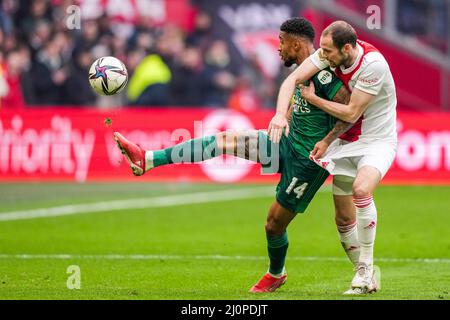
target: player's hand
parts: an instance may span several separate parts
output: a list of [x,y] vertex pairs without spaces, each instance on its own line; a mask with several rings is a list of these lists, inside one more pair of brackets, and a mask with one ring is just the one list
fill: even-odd
[[313,81],[310,81],[309,86],[303,85],[305,84],[300,84],[299,86],[301,93],[302,99],[303,97],[306,101],[311,102],[311,99],[316,96],[315,93],[315,87]]
[[327,150],[329,145],[329,144],[323,140],[317,142],[314,147],[310,154],[310,158],[311,157],[314,159],[321,159]]
[[269,124],[268,131],[269,139],[274,143],[278,143],[280,142],[283,129],[285,129],[285,133],[286,137],[288,136],[289,132],[289,123],[286,116],[280,113],[276,113],[274,117],[272,119]]

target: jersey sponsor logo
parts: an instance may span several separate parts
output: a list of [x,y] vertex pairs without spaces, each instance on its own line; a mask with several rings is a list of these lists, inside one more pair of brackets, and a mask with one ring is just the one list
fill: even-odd
[[294,107],[294,111],[297,113],[309,113],[311,112],[310,108],[300,105],[295,104]]
[[379,82],[380,79],[376,77],[374,78],[369,79],[367,78],[362,78],[358,79],[358,82],[360,82],[367,85],[371,85],[375,83]]
[[318,75],[317,77],[320,83],[324,85],[331,83],[332,79],[332,77],[331,73],[325,70],[322,70]]
[[310,113],[311,111],[307,101],[305,99],[298,95],[295,95],[294,100],[294,112],[299,113]]

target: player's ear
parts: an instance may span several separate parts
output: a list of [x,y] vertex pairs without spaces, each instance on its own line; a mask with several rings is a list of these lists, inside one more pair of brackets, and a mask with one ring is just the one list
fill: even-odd
[[352,48],[351,44],[348,43],[344,45],[342,49],[342,52],[348,54],[349,54]]
[[298,38],[295,38],[293,43],[293,47],[296,52],[300,51],[300,50],[302,46],[302,39]]

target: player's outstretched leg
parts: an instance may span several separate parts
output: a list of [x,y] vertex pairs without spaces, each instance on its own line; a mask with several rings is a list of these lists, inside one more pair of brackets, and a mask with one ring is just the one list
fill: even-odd
[[172,147],[160,150],[144,150],[136,144],[126,139],[124,136],[117,132],[114,133],[114,138],[118,146],[128,162],[132,170],[134,175],[139,176],[152,169],[159,166],[175,163],[190,163],[199,162],[213,158],[222,154],[216,143],[216,136],[206,136],[201,138],[188,140],[188,141],[180,143]]
[[285,283],[287,276],[285,268],[285,262],[288,246],[288,239],[286,229],[290,222],[295,217],[295,213],[283,207],[276,200],[270,208],[265,228],[268,245],[268,253],[270,261],[269,270],[250,290],[250,292],[258,293],[261,292],[273,292]]
[[144,150],[136,144],[128,140],[118,132],[114,132],[114,138],[119,148],[124,155],[130,166],[134,175],[139,176],[152,169],[159,166],[175,163],[191,163],[204,161],[224,154],[232,155],[257,162],[259,161],[258,144],[258,131],[254,130],[249,131],[235,132],[221,132],[215,135],[193,139],[177,144],[172,147],[160,150]]

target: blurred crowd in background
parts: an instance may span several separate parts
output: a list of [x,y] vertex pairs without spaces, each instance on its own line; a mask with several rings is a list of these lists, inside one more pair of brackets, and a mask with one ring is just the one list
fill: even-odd
[[384,10],[388,10],[386,2],[391,1],[391,9],[394,14],[395,27],[397,32],[404,36],[411,36],[435,49],[444,53],[450,54],[449,32],[450,32],[450,0],[331,0],[337,3],[343,4],[347,8],[362,15],[367,13],[367,8],[372,5],[377,5]]
[[[72,2],[60,0],[57,6],[49,0],[30,0],[24,1],[0,0],[0,94],[2,108],[22,108],[28,105],[96,105],[100,107],[131,106],[203,106],[245,108],[273,107],[279,85],[289,70],[283,67],[277,79],[269,79],[262,73],[258,64],[250,59],[243,65],[234,64],[227,42],[211,37],[211,16],[198,9],[192,17],[193,28],[188,32],[170,24],[155,25],[151,19],[143,19],[135,25],[130,36],[124,37],[113,30],[110,19],[104,16],[97,19],[81,19],[81,29],[68,30],[65,23],[66,7]],[[448,42],[448,0],[400,0],[398,10],[403,12],[397,21],[399,31],[406,34],[416,34],[443,52],[449,53]],[[94,94],[87,80],[88,69],[95,58],[110,55],[121,59],[127,67],[130,78],[127,88],[122,94],[105,99]]]
[[[256,65],[250,63],[243,68],[232,63],[227,43],[210,37],[211,18],[206,12],[198,11],[193,18],[193,30],[188,33],[173,25],[154,25],[150,19],[141,19],[128,38],[113,33],[110,20],[106,17],[98,19],[82,19],[80,30],[68,30],[65,23],[65,2],[58,6],[52,6],[49,0],[33,0],[28,2],[3,2],[0,18],[0,51],[2,103],[4,107],[21,108],[27,105],[97,105],[107,107],[127,105],[152,106],[200,106],[227,107],[243,99],[249,105],[268,106],[273,104],[276,85],[272,80],[262,84],[261,75]],[[94,59],[102,56],[114,56],[122,60],[126,66],[130,77],[126,91],[120,95],[104,98],[93,93],[87,80],[88,70]],[[254,90],[247,90],[252,82]]]
[[397,10],[397,27],[399,32],[405,35],[413,35],[421,41],[430,45],[443,53],[450,54],[450,43],[449,39],[450,27],[450,0],[399,0]]

